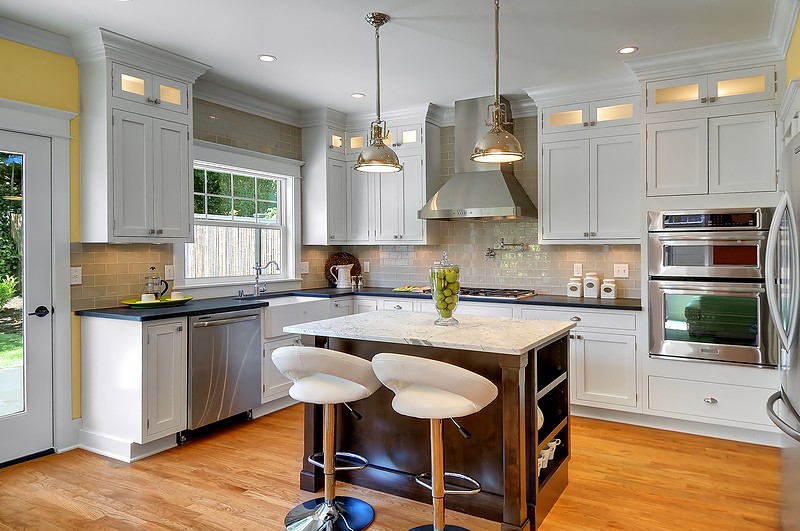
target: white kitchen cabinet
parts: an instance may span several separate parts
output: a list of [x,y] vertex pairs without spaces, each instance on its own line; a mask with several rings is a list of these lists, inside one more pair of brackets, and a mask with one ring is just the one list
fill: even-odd
[[689,109],[728,104],[749,102],[775,99],[777,78],[774,66],[759,67],[646,82],[646,112],[648,113]]
[[570,388],[571,404],[638,412],[641,408],[638,397],[639,368],[637,362],[636,336],[637,318],[632,312],[609,311],[581,309],[559,310],[523,307],[521,311],[521,318],[530,319],[577,322],[577,326],[570,332],[571,369],[570,374]]
[[192,205],[191,183],[192,167],[192,84],[208,67],[204,65],[130,39],[101,28],[97,28],[73,38],[81,79],[81,241],[115,243],[179,243],[191,241]]
[[81,322],[82,364],[82,428],[80,436],[82,446],[98,453],[127,461],[135,460],[156,449],[160,450],[177,444],[174,435],[187,428],[187,318],[178,318],[144,322],[140,321],[109,319],[83,316]]
[[647,124],[647,147],[646,152],[647,196],[663,196],[720,193],[774,191],[777,186],[775,143],[776,120],[775,112],[766,112],[669,122]]
[[374,175],[375,189],[375,226],[374,233],[376,242],[407,243],[424,243],[424,221],[417,218],[417,212],[426,202],[424,180],[421,155],[402,156],[403,171],[395,173],[379,173]]
[[386,145],[391,146],[399,156],[405,153],[416,150],[421,152],[424,146],[423,129],[422,123],[410,123],[412,124],[396,125],[388,128],[385,141]]
[[338,317],[343,316],[350,315],[354,313],[354,303],[352,298],[336,298],[331,300],[331,317]]
[[542,173],[539,198],[540,242],[572,241],[597,241],[634,240],[640,237],[638,226],[639,213],[639,135],[603,136],[589,139],[569,140],[542,143]]
[[394,298],[390,299],[383,299],[381,302],[381,308],[385,310],[395,310],[414,311],[414,299]]
[[346,153],[346,144],[345,131],[342,129],[328,127],[327,132],[327,150],[329,155],[336,158],[343,158]]
[[292,382],[281,373],[272,361],[272,352],[279,347],[287,346],[300,345],[300,339],[298,335],[290,335],[263,342],[262,350],[262,391],[261,400],[262,404],[281,398],[288,396]]
[[[496,317],[507,317],[509,318],[514,316],[514,306],[510,304],[482,303],[460,300],[453,315],[457,319],[459,315],[485,316]],[[430,313],[435,320],[436,308],[431,298],[429,298],[419,302],[419,311],[423,312]]]
[[119,110],[112,110],[113,175],[114,200],[113,217],[113,232],[115,237],[168,238],[189,238],[191,214],[189,202],[171,199],[190,197],[189,160],[188,129],[186,125]]
[[372,312],[373,311],[377,311],[378,307],[378,301],[374,299],[360,297],[356,297],[353,302],[353,314]]
[[543,107],[541,114],[541,130],[542,134],[579,130],[587,130],[591,128],[602,128],[639,123],[640,107],[637,97],[624,97],[592,101],[580,102],[571,104]]
[[373,175],[355,170],[352,161],[348,161],[347,165],[346,196],[347,203],[346,214],[346,240],[352,244],[370,242],[370,220],[374,215],[373,211],[374,205],[371,199],[374,192]]

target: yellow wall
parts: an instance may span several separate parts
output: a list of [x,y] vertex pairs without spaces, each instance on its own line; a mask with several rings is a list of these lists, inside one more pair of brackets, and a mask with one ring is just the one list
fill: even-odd
[[787,82],[800,77],[800,17],[798,17],[792,36],[786,58],[786,74]]
[[[76,113],[80,112],[79,73],[78,66],[75,59],[11,41],[0,39],[0,55],[3,73],[0,77],[0,98],[38,105]],[[69,126],[72,137],[70,144],[70,173],[71,241],[78,241],[79,205],[79,132],[79,118],[74,118]],[[73,316],[72,327],[73,333],[72,358],[73,400],[73,418],[80,418],[80,330],[78,317]]]

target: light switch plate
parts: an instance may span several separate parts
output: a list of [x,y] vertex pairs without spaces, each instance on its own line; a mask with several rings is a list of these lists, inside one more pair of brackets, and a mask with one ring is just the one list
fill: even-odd
[[575,263],[573,266],[573,275],[576,276],[582,276],[583,272],[582,264],[580,263]]
[[174,265],[165,265],[165,280],[174,280],[175,278]]
[[81,265],[76,267],[70,267],[70,285],[78,285],[82,284],[82,269]]
[[300,262],[300,273],[303,274],[307,274],[310,272],[309,267],[309,262]]
[[629,269],[628,264],[614,264],[614,278],[629,278]]
[[364,261],[363,264],[363,272],[369,272],[370,270],[370,264],[368,261]]

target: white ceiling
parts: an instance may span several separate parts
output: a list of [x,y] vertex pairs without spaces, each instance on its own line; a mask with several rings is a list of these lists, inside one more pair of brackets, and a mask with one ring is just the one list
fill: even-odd
[[[390,14],[391,20],[381,29],[382,109],[399,109],[428,102],[450,108],[455,101],[494,93],[493,0],[128,0],[1,0],[0,16],[69,37],[97,25],[212,66],[202,78],[295,111],[326,106],[343,112],[368,113],[374,109],[375,79],[374,29],[363,19],[371,10]],[[770,39],[777,0],[502,0],[500,15],[500,91],[513,100],[525,97],[525,88],[562,83],[634,78],[616,49],[629,44],[640,46],[636,58],[741,41]],[[255,57],[262,53],[276,55],[279,61],[265,64]],[[356,91],[368,94],[359,101],[349,96]]]

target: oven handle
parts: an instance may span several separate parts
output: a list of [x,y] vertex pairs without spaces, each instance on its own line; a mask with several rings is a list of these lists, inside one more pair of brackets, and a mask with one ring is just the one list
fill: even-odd
[[760,294],[765,292],[764,284],[760,283],[752,283],[744,284],[725,282],[687,281],[663,280],[650,281],[658,287],[661,292],[700,292],[711,295],[718,293],[722,294],[729,293],[737,293]]
[[650,238],[660,242],[673,242],[683,244],[690,244],[699,242],[712,242],[717,241],[728,242],[730,241],[735,242],[750,241],[759,243],[769,237],[770,231],[740,231],[738,232],[715,232],[701,233],[697,232],[687,233],[650,233]]

